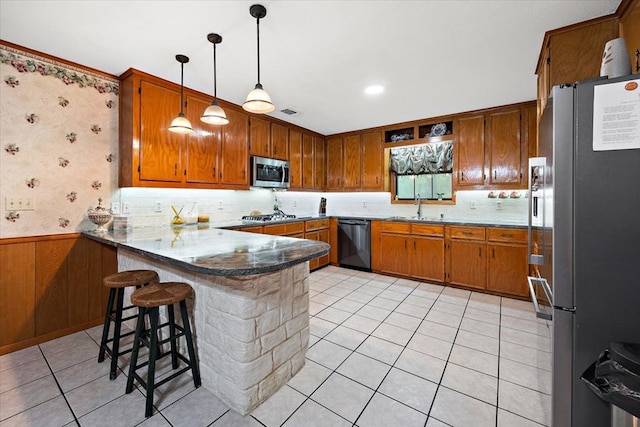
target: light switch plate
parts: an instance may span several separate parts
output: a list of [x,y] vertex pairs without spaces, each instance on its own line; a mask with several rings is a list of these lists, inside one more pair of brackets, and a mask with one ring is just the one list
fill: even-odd
[[120,213],[120,206],[119,202],[111,202],[111,210],[112,214],[116,215]]
[[27,211],[35,209],[34,199],[31,197],[5,197],[5,211]]
[[127,214],[131,214],[131,209],[130,202],[123,202],[122,205],[122,213],[126,215]]

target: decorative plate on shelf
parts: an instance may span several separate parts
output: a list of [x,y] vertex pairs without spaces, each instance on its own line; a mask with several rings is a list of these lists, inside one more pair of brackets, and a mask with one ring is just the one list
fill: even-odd
[[446,123],[438,123],[432,127],[430,134],[430,136],[441,136],[446,134],[447,128]]

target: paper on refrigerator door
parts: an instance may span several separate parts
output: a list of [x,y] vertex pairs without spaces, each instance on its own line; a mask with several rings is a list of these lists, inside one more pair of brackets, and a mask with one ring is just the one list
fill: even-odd
[[640,149],[640,79],[632,80],[608,84],[594,86],[593,151]]

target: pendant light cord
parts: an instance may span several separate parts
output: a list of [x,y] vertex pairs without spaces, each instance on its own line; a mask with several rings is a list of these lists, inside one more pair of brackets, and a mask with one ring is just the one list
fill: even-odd
[[218,99],[217,98],[217,79],[216,74],[217,76],[216,63],[216,43],[212,43],[213,45],[213,49],[214,69],[214,100]]
[[257,81],[258,85],[260,85],[260,43],[259,28],[259,24],[260,18],[256,18],[257,20]]
[[184,86],[183,79],[184,75],[183,70],[184,66],[184,62],[181,62],[181,78],[180,97],[180,115],[184,115],[183,110],[183,104],[184,106],[183,97],[183,90]]

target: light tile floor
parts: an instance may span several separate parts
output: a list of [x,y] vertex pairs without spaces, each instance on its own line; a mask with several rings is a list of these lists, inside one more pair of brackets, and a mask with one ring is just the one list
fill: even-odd
[[[0,426],[201,426],[360,426],[399,426],[530,427],[550,424],[551,363],[550,326],[536,319],[529,302],[330,266],[310,274],[310,346],[305,367],[285,386],[250,415],[243,417],[229,409],[203,387],[195,389],[190,376],[183,375],[161,387],[156,394],[154,416],[144,420],[144,394],[139,390],[125,395],[126,374],[122,371],[114,382],[108,379],[109,362],[96,363],[101,327],[93,328],[0,357]],[[160,375],[167,372],[166,362],[159,370]],[[122,357],[121,366],[127,366],[127,357]]]

